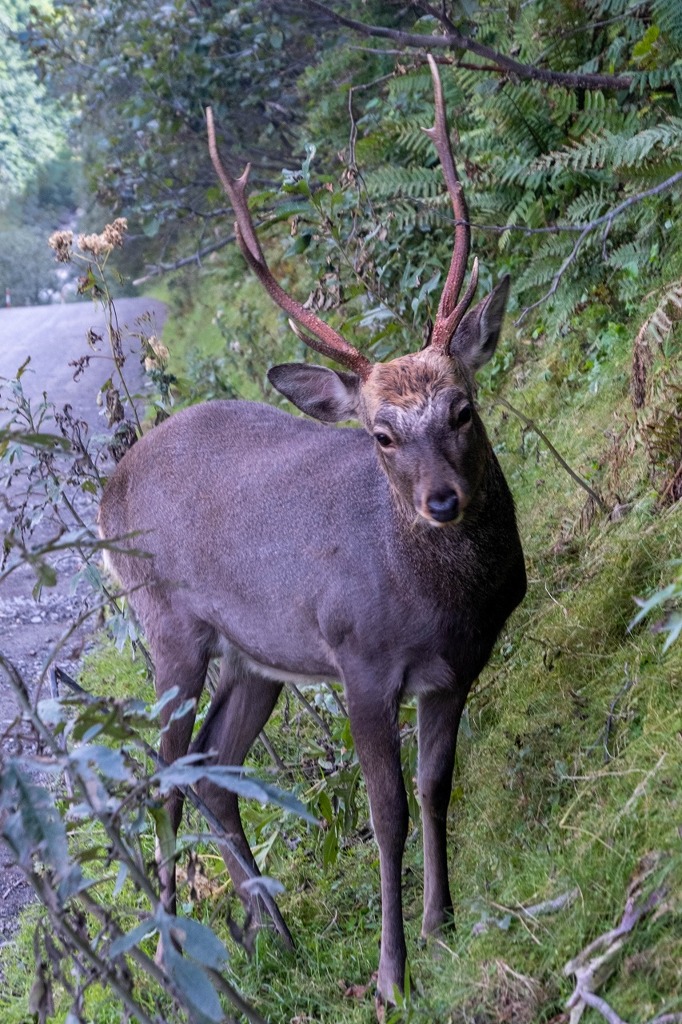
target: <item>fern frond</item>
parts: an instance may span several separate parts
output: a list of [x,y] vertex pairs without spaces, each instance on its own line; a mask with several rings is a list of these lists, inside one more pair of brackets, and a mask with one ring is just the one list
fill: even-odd
[[[653,355],[649,342],[662,346],[668,338],[676,321],[682,319],[682,278],[666,287],[660,295],[655,308],[644,321],[638,333],[634,344],[630,385],[631,399],[636,410],[642,409],[647,401],[647,397],[651,398],[652,383],[650,373],[653,363]],[[654,408],[660,408],[660,404],[654,402]]]
[[568,222],[578,224],[590,222],[605,212],[611,200],[605,185],[601,183],[582,192],[567,206],[565,215]]
[[661,31],[665,33],[673,44],[682,46],[682,18],[680,14],[680,6],[678,0],[653,0],[652,5],[653,16]]
[[369,195],[378,199],[393,197],[431,198],[439,194],[443,188],[440,168],[410,167],[393,166],[375,169],[364,174]]
[[679,151],[682,147],[682,118],[671,117],[667,121],[646,129],[629,138],[624,140],[618,148],[619,156],[616,166],[630,166],[642,162],[651,152],[654,148],[668,152],[672,150]]
[[679,150],[682,145],[682,119],[671,117],[665,121],[632,135],[626,134],[615,134],[606,129],[599,134],[590,133],[581,141],[574,142],[542,157],[534,165],[539,168],[560,168],[582,171],[607,167],[630,167],[641,164],[656,151],[656,156],[663,156]]
[[674,321],[682,319],[682,279],[675,282],[663,291],[654,310],[644,322],[638,334],[638,340],[646,335],[661,346],[666,341],[673,327]]
[[611,250],[607,257],[607,264],[615,269],[628,270],[635,276],[640,276],[651,259],[652,253],[650,244],[644,244],[643,240],[639,239],[637,241],[627,242]]

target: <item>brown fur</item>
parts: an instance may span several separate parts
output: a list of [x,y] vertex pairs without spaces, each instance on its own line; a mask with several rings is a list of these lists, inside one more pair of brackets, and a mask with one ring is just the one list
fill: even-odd
[[400,357],[387,364],[374,364],[368,379],[363,386],[362,393],[365,406],[370,415],[378,410],[384,403],[403,410],[414,410],[416,414],[437,396],[460,382],[455,374],[453,361],[439,351],[428,348],[420,352]]

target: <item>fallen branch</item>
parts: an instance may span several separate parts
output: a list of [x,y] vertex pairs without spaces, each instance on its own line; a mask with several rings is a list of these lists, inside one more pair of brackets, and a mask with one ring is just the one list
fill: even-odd
[[506,917],[498,918],[485,916],[475,924],[472,930],[472,934],[477,935],[487,930],[489,926],[493,925],[503,930],[508,928],[511,916],[518,919],[526,928],[535,943],[539,942],[526,922],[534,922],[538,917],[553,914],[565,909],[572,904],[581,891],[577,887],[563,893],[558,896],[527,907],[520,905],[515,908],[496,903],[491,903],[495,908],[504,912]]
[[[624,911],[621,920],[617,926],[597,938],[565,965],[563,972],[566,977],[573,975],[575,979],[574,991],[565,1005],[570,1012],[569,1024],[578,1024],[586,1007],[594,1008],[609,1024],[627,1024],[596,990],[606,982],[615,968],[614,958],[640,920],[658,907],[667,893],[663,887],[654,889],[646,898],[642,898],[642,885],[658,864],[660,859],[655,853],[643,859],[629,887]],[[682,1021],[682,1014],[661,1014],[647,1024],[677,1024]]]
[[572,904],[581,891],[577,888],[567,891],[552,899],[549,899],[528,907],[521,906],[518,909],[525,917],[533,919],[543,915],[556,913]]

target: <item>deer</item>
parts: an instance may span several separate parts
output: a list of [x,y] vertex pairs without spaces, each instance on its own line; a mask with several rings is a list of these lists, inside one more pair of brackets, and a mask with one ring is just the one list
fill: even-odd
[[[371,821],[380,856],[381,934],[377,984],[377,1001],[391,1003],[404,988],[406,957],[400,874],[408,827],[408,807],[400,760],[399,707],[406,697],[416,697],[419,747],[417,783],[423,823],[424,881],[422,935],[437,933],[452,917],[446,830],[459,724],[470,689],[489,658],[503,625],[525,596],[526,576],[513,499],[477,409],[475,373],[495,354],[510,285],[507,275],[474,307],[478,260],[460,299],[470,253],[470,221],[451,146],[438,66],[429,54],[434,93],[434,126],[425,130],[437,151],[455,220],[452,258],[428,342],[419,351],[374,363],[333,328],[279,286],[263,254],[247,203],[248,166],[237,180],[228,176],[219,155],[211,111],[207,113],[210,158],[235,212],[235,235],[246,262],[309,348],[344,368],[295,362],[271,367],[269,382],[308,418],[263,403],[215,400],[189,407],[167,418],[133,445],[108,479],[99,512],[99,533],[109,544],[107,564],[126,592],[148,640],[159,698],[176,686],[178,694],[163,707],[160,755],[168,763],[190,751],[211,756],[218,765],[240,765],[269,718],[287,681],[339,680],[343,685],[352,734],[368,792]],[[243,828],[236,796],[206,781],[198,786],[201,797],[232,842],[220,849],[236,889],[249,907],[258,899],[248,881],[259,874]],[[193,743],[194,714],[171,718],[179,704],[200,698],[210,659],[221,657],[220,679],[205,719]],[[164,906],[175,911],[175,868],[166,866],[162,879]],[[184,800],[176,791],[167,803],[174,831],[178,831]]]

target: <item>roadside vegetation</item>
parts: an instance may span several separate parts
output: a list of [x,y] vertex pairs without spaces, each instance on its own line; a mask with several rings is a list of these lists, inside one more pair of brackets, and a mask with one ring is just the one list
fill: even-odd
[[[414,708],[403,709],[403,761],[412,817],[403,878],[408,937],[409,991],[387,1021],[673,1024],[682,1020],[682,589],[679,500],[682,496],[682,249],[679,214],[682,185],[682,27],[675,2],[513,3],[404,8],[391,4],[213,4],[211,12],[141,3],[123,19],[114,3],[57,7],[32,26],[34,51],[56,89],[79,97],[87,169],[112,217],[126,216],[137,242],[132,272],[119,248],[103,261],[91,250],[89,293],[105,302],[114,264],[169,304],[164,340],[142,338],[152,398],[146,424],[186,403],[232,396],[279,403],[264,375],[272,363],[310,358],[230,244],[231,216],[209,170],[201,110],[211,102],[233,170],[252,157],[253,207],[275,276],[376,360],[418,347],[436,306],[451,245],[452,221],[431,145],[420,129],[432,123],[432,88],[415,35],[466,35],[486,53],[449,45],[437,50],[478,255],[483,292],[505,271],[513,275],[509,317],[497,356],[481,375],[480,410],[515,498],[529,577],[529,595],[508,623],[470,699],[460,738],[449,825],[455,928],[424,945],[419,939],[422,880]],[[76,681],[86,691],[32,713],[37,740],[68,784],[57,800],[20,791],[17,759],[3,759],[3,798],[42,902],[28,909],[15,941],[1,950],[3,1021],[120,1021],[128,992],[130,1019],[218,1021],[224,1009],[228,1019],[360,1024],[374,1018],[372,981],[380,929],[378,863],[363,786],[339,689],[327,687],[284,695],[250,761],[257,800],[243,800],[244,821],[264,872],[285,886],[277,899],[298,946],[292,954],[269,932],[251,935],[199,809],[188,810],[180,904],[190,921],[177,971],[165,992],[152,966],[155,942],[142,933],[165,928],[152,867],[155,830],[164,840],[160,774],[146,745],[156,743],[153,680],[134,627],[96,568],[96,550],[78,536],[110,623]],[[18,421],[0,436],[5,467],[16,473],[17,444],[42,466],[50,442]],[[100,91],[87,91],[72,53],[106,71]],[[32,552],[29,528],[5,558],[33,559],[39,573],[46,552]],[[133,433],[139,428],[117,376],[115,343],[111,383]],[[70,487],[101,487],[102,472],[67,475]],[[47,915],[57,898],[74,933],[66,936]],[[166,777],[190,781],[190,764]],[[96,741],[90,762],[75,752]],[[44,499],[58,507],[67,488]],[[495,60],[514,54],[515,71]],[[71,458],[84,462],[71,436]]]

